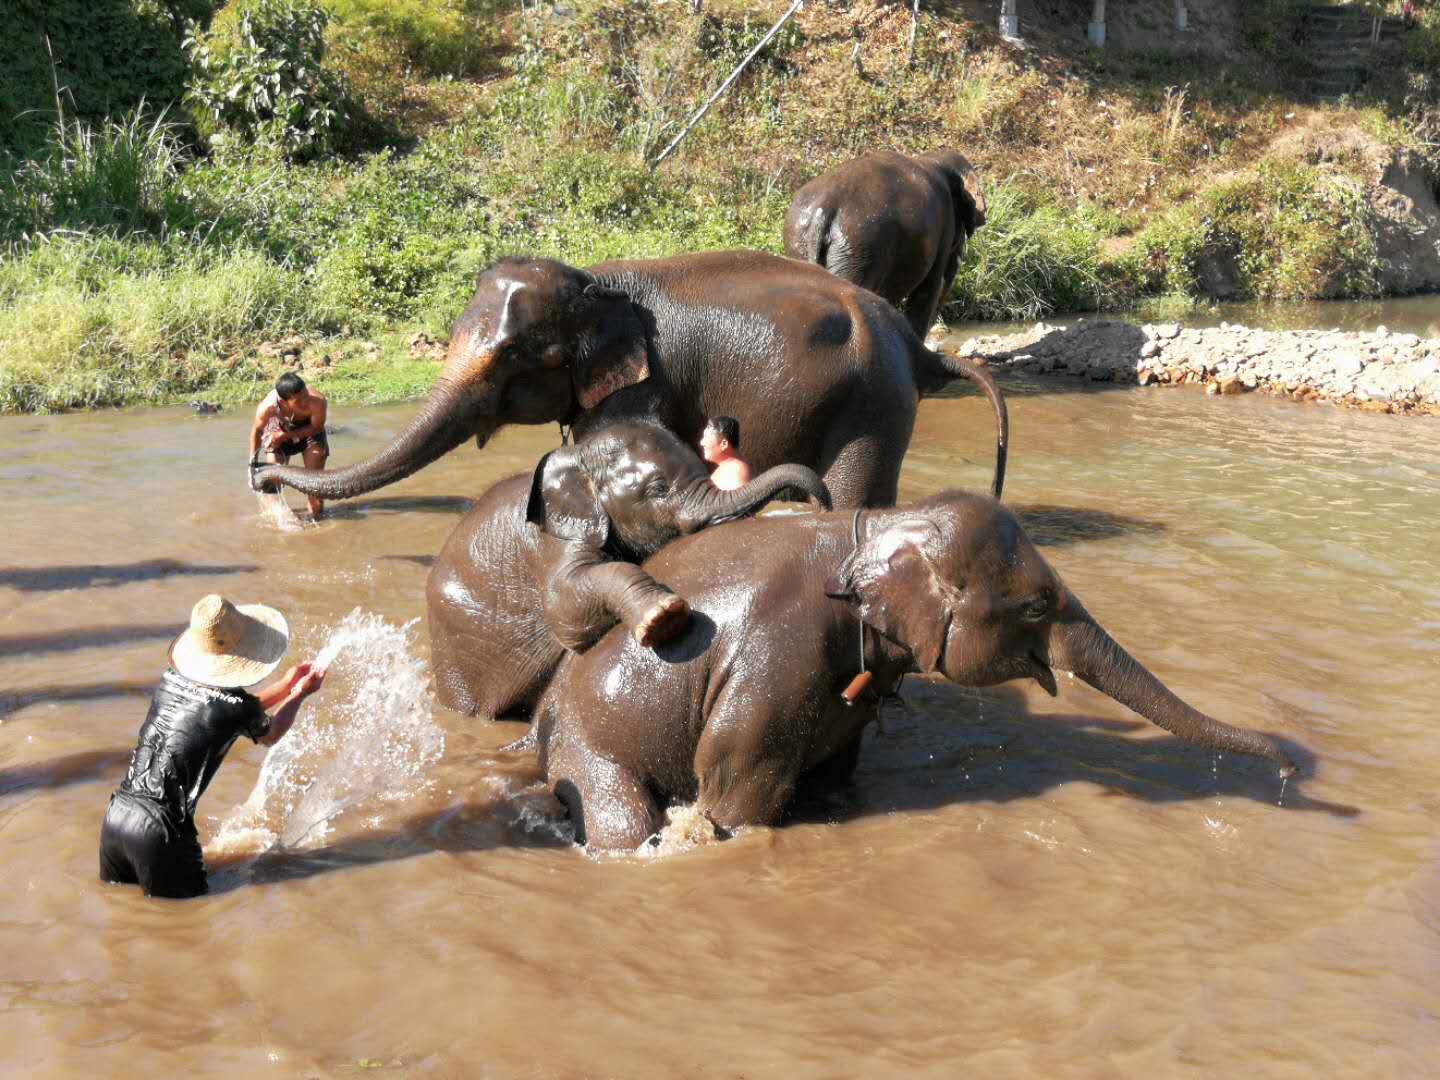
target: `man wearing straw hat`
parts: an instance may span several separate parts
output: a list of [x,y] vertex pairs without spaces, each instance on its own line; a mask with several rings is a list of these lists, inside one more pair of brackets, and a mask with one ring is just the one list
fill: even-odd
[[194,819],[196,805],[236,738],[242,734],[263,745],[274,745],[292,725],[301,702],[322,686],[324,673],[307,662],[289,669],[278,683],[254,696],[243,689],[262,680],[277,668],[288,647],[288,627],[283,614],[261,604],[237,606],[213,593],[193,606],[189,627],[170,645],[170,663],[153,698],[126,775],[111,800],[102,825],[100,841],[100,878],[107,883],[139,884],[147,896],[182,898],[206,893],[208,884]]

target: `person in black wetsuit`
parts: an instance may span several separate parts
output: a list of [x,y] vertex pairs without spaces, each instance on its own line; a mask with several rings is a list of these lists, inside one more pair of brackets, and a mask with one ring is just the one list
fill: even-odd
[[147,896],[182,898],[207,893],[208,883],[194,818],[197,803],[235,740],[242,734],[264,745],[273,745],[288,731],[303,700],[322,686],[324,674],[306,663],[291,668],[277,684],[254,696],[242,688],[264,679],[278,666],[288,647],[288,627],[282,614],[261,604],[238,607],[214,593],[195,604],[189,626],[170,647],[170,666],[163,674],[142,727],[125,777],[111,799],[100,830],[100,878],[107,883],[139,884]]
[[[306,470],[323,470],[330,454],[326,429],[328,403],[324,396],[309,388],[299,375],[288,371],[279,377],[274,388],[257,407],[249,439],[249,461],[284,464],[295,454],[300,453]],[[315,496],[308,496],[312,517],[318,520],[323,514],[323,501]]]

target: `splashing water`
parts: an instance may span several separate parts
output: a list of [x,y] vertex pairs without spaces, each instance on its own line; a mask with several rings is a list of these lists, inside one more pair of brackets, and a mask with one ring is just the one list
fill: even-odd
[[277,492],[271,493],[257,492],[257,499],[260,509],[261,518],[281,531],[290,532],[301,531],[306,527],[281,493]]
[[412,654],[417,619],[398,627],[357,607],[333,629],[316,662],[332,666],[325,689],[305,707],[290,732],[269,751],[251,795],[223,819],[207,848],[211,852],[258,851],[312,844],[326,836],[335,817],[354,806],[406,799],[431,786],[426,774],[444,751],[444,734],[433,718],[425,665]]

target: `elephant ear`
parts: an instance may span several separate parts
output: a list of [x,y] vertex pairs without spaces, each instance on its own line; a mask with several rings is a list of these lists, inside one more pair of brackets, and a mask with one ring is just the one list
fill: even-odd
[[591,331],[582,338],[572,373],[577,398],[583,410],[593,409],[612,394],[649,377],[649,348],[644,328],[638,313],[625,292],[594,283],[584,287],[583,294],[592,303],[598,306],[598,317]]
[[603,548],[609,537],[610,521],[586,472],[576,460],[573,451],[551,451],[543,456],[534,471],[527,508],[527,521],[538,526],[545,532],[560,539],[583,542],[596,548]]
[[925,550],[924,541],[934,528],[929,522],[895,525],[861,544],[825,584],[826,595],[856,603],[861,619],[887,638],[909,649],[920,671],[939,672],[949,631],[955,592],[943,579]]
[[986,203],[978,175],[971,164],[960,154],[952,154],[946,172],[947,179],[955,206],[958,221],[965,231],[967,238],[986,223]]

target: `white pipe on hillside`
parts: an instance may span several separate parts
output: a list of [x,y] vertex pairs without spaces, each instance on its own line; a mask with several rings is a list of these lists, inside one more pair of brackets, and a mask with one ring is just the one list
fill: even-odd
[[1019,20],[1017,8],[1017,0],[1002,0],[999,28],[1002,38],[1016,41],[1020,40]]
[[658,166],[675,148],[742,72],[749,63],[756,57],[794,14],[802,8],[804,0],[793,0],[792,4],[761,40],[739,64],[691,119],[676,137],[651,164],[651,168]]
[[1175,30],[1178,32],[1185,32],[1188,27],[1188,16],[1186,0],[1175,0]]
[[1087,38],[1092,45],[1098,48],[1104,48],[1106,36],[1105,17],[1105,0],[1094,0],[1093,14],[1087,30]]

